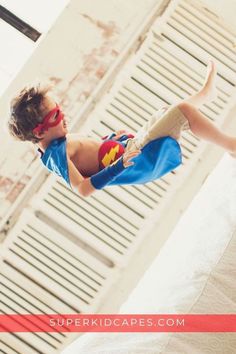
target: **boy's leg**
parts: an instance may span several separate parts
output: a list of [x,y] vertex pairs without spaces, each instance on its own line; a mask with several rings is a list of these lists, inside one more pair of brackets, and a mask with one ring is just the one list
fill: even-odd
[[210,102],[216,98],[217,96],[217,92],[215,84],[216,79],[217,71],[215,64],[212,60],[210,60],[207,69],[207,73],[205,81],[201,89],[195,94],[188,98],[183,101],[187,102],[199,108],[200,107],[205,103]]
[[182,130],[189,129],[197,136],[202,139],[209,141],[220,146],[236,157],[236,137],[224,133],[214,124],[195,107],[186,101],[183,101],[177,105],[169,108],[160,119],[155,122],[151,127],[147,123],[141,134],[135,138],[128,141],[127,148],[129,150],[133,150],[141,148],[152,140],[165,136],[170,136],[178,140]]
[[[150,141],[157,138],[165,136],[170,136],[178,140],[179,140],[182,130],[186,130],[190,128],[188,121],[182,113],[178,108],[178,105],[174,106],[165,107],[155,112],[146,124],[142,128],[138,133],[133,141],[128,143],[127,148],[132,149],[140,148],[146,144]],[[210,61],[207,68],[207,73],[205,81],[201,89],[194,95],[181,102],[189,103],[197,107],[199,107],[203,104],[210,101],[215,98],[216,94],[215,81],[217,72],[216,67],[213,61]]]
[[196,94],[174,106],[170,106],[160,117],[161,110],[156,112],[145,125],[141,130],[137,137],[129,141],[127,146],[128,150],[133,149],[141,148],[150,141],[165,136],[170,136],[179,141],[180,135],[182,130],[190,129],[195,135],[218,145],[229,151],[232,155],[236,157],[236,138],[223,133],[206,117],[200,112],[196,108],[207,102],[212,100],[215,96],[215,86],[216,70],[215,65],[211,60],[208,66],[208,73],[204,84],[201,90]]
[[194,106],[187,102],[183,102],[178,105],[178,107],[184,115],[188,121],[191,130],[194,134],[200,138],[204,139],[222,147],[233,155],[236,154],[236,137],[234,137],[224,133],[214,124],[206,117],[194,107]]
[[213,61],[210,61],[208,67],[208,71],[205,82],[202,88],[198,93],[183,101],[179,104],[177,106],[188,120],[189,128],[194,134],[200,138],[204,139],[222,147],[236,157],[236,137],[224,133],[214,124],[196,108],[199,107],[203,104],[212,100],[216,97],[216,92],[215,81],[217,72],[216,67]]

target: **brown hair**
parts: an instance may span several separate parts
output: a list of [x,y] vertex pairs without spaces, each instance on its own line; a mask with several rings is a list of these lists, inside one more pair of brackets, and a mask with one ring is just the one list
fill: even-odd
[[11,102],[11,113],[10,118],[8,122],[8,128],[11,135],[17,139],[23,141],[30,141],[35,144],[41,140],[33,134],[33,130],[37,125],[38,123],[42,122],[41,111],[41,105],[45,97],[49,90],[49,86],[42,87],[38,86],[29,88],[25,88],[21,91],[19,95],[14,98]]

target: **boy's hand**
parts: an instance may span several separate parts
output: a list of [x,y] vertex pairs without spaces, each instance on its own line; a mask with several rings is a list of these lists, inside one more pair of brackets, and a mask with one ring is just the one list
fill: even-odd
[[118,140],[121,136],[125,134],[130,134],[125,130],[119,130],[115,132],[116,136],[115,134],[114,139]]
[[133,151],[129,151],[125,152],[122,156],[123,156],[123,164],[125,168],[130,166],[135,164],[133,163],[135,162],[129,161],[141,153],[141,150],[135,150]]

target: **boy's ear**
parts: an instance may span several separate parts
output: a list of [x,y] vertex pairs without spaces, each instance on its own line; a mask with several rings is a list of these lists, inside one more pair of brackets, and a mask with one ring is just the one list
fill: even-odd
[[44,137],[45,133],[44,131],[40,132],[35,132],[34,134],[37,138],[41,138],[40,139]]

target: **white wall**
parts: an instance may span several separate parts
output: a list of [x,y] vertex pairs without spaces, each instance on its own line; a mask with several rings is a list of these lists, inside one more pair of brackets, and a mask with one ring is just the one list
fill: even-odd
[[[2,119],[7,119],[8,107],[9,101],[22,87],[35,81],[45,82],[47,81],[56,85],[55,92],[64,101],[65,105],[71,100],[80,100],[82,104],[97,84],[106,71],[125,45],[129,37],[152,7],[156,6],[160,0],[147,0],[144,2],[141,0],[96,0],[96,7],[94,0],[71,0],[68,6],[59,17],[50,31],[42,38],[41,42],[25,65],[0,99],[0,107]],[[76,91],[74,92],[73,87],[76,83]]]

